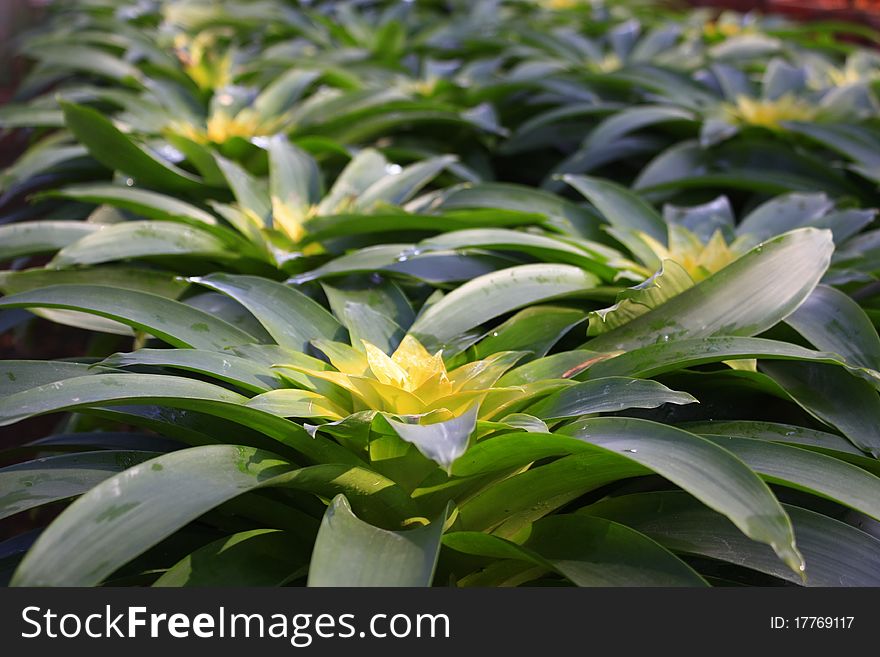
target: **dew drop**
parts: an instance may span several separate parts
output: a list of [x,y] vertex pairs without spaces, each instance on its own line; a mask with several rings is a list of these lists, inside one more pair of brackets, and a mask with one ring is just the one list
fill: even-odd
[[125,182],[126,186],[128,186],[130,187],[134,185],[134,180],[131,178],[126,178]]
[[397,164],[388,164],[385,168],[386,174],[394,176],[400,174],[403,170],[401,166]]

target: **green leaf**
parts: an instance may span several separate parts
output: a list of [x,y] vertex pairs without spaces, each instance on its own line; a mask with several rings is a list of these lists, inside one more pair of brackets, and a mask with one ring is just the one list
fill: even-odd
[[655,125],[675,121],[693,121],[695,117],[690,111],[669,105],[644,105],[623,110],[613,114],[598,124],[585,140],[582,148],[592,150],[611,147],[613,143],[631,132]]
[[710,337],[658,343],[646,346],[597,362],[576,376],[580,378],[599,378],[609,376],[630,376],[646,378],[690,367],[723,361],[749,359],[805,361],[838,365],[876,385],[880,385],[877,372],[851,366],[834,353],[814,351],[794,344],[761,338],[721,337]]
[[578,266],[599,276],[606,280],[612,280],[617,270],[605,263],[615,258],[616,254],[605,246],[594,243],[580,242],[567,242],[553,237],[498,228],[475,229],[450,232],[420,242],[416,248],[421,252],[441,250],[480,249],[489,249],[524,252],[537,258],[544,262],[560,262]]
[[749,336],[763,332],[791,314],[811,293],[828,267],[833,247],[830,231],[805,228],[789,232],[759,245],[737,260],[653,310],[638,317],[618,328],[595,338],[588,343],[589,349],[596,351],[629,350],[659,342],[716,335]]
[[[453,464],[452,474],[458,477],[467,477],[517,468],[542,459],[586,453],[596,454],[598,450],[593,446],[579,439],[556,433],[549,433],[516,431],[512,433],[504,433],[480,440],[472,446]],[[609,457],[610,461],[614,461],[616,457]],[[634,465],[633,469],[637,471],[638,467]]]
[[59,65],[65,68],[103,76],[119,81],[134,80],[140,80],[143,76],[142,72],[133,64],[125,59],[113,55],[102,49],[77,44],[65,43],[43,43],[31,54],[46,64]]
[[309,390],[289,389],[277,389],[256,396],[246,402],[247,407],[260,410],[280,417],[295,418],[317,418],[331,420],[340,420],[349,415],[346,411],[335,404],[324,395]]
[[663,260],[657,272],[641,284],[624,290],[618,294],[617,301],[613,306],[590,313],[588,335],[592,336],[602,334],[619,327],[668,301],[694,285],[694,281],[684,268],[673,260]]
[[667,238],[667,230],[666,225],[659,213],[638,196],[617,184],[604,180],[585,176],[565,175],[562,179],[586,197],[599,211],[615,229],[625,232],[635,231],[643,232],[665,245]]
[[0,468],[0,519],[16,514],[31,508],[80,495],[112,475],[158,455],[153,452],[108,450],[97,452],[86,452],[48,457]]
[[114,126],[112,122],[95,109],[61,101],[67,126],[80,142],[86,146],[93,157],[108,168],[122,172],[130,176],[140,185],[176,191],[200,191],[204,189],[204,181],[161,159],[133,141]]
[[698,402],[691,394],[671,390],[658,382],[624,377],[604,377],[568,386],[527,408],[526,412],[545,420],[555,420],[589,414],[615,412],[630,408],[655,408],[667,403],[680,405]]
[[159,587],[265,586],[280,586],[305,573],[309,554],[299,539],[287,532],[273,529],[258,529],[237,533],[210,543],[188,555],[165,572],[152,586]]
[[880,519],[880,478],[866,472],[860,468],[832,457],[796,447],[747,438],[724,436],[707,436],[708,439],[734,454],[767,481],[800,489],[840,503],[863,513],[875,519]]
[[408,166],[397,172],[385,172],[384,176],[373,182],[356,197],[353,204],[353,209],[362,212],[369,212],[380,204],[399,205],[409,199],[420,189],[456,160],[456,156],[440,156],[427,159]]
[[151,334],[174,346],[218,350],[255,341],[252,336],[213,316],[179,302],[149,293],[98,285],[56,285],[49,287],[0,298],[0,308],[59,308],[82,311],[111,319]]
[[90,183],[69,186],[47,192],[45,196],[67,198],[87,203],[104,204],[130,211],[150,219],[176,221],[187,221],[216,226],[218,222],[214,216],[195,206],[168,195],[139,188],[103,183]]
[[[475,361],[502,351],[525,351],[541,358],[565,335],[574,327],[584,321],[585,313],[578,309],[543,305],[526,308],[517,312],[512,317],[496,327],[475,346]],[[545,378],[557,378],[553,376]]]
[[0,290],[7,294],[14,294],[51,286],[65,284],[91,285],[96,284],[151,293],[170,299],[176,299],[188,287],[187,283],[171,273],[153,269],[113,266],[76,269],[58,270],[42,268],[35,268],[24,270],[0,272]]
[[405,587],[425,587],[431,585],[439,551],[446,514],[423,527],[404,531],[389,531],[371,525],[357,518],[344,494],[335,498],[325,513],[314,547],[309,569],[308,586],[313,587]]
[[583,512],[620,522],[641,532],[677,553],[700,555],[743,566],[798,584],[813,586],[880,586],[880,540],[844,523],[811,511],[788,505],[783,507],[791,519],[806,566],[804,574],[806,581],[783,565],[768,547],[749,539],[724,517],[712,511],[687,494],[680,492],[655,492],[618,497],[586,507]]
[[838,368],[823,364],[791,361],[793,362],[763,362],[760,369],[780,386],[795,402],[816,418],[836,428],[855,445],[880,459],[880,399],[876,389],[866,382]]
[[255,218],[261,221],[268,227],[272,225],[272,204],[268,186],[266,182],[253,176],[238,164],[232,161],[215,154],[216,161],[227,181],[238,203],[243,210],[251,212]]
[[31,417],[65,410],[124,405],[158,405],[170,408],[196,411],[227,419],[260,432],[299,451],[307,457],[317,462],[353,463],[360,461],[354,454],[330,441],[312,438],[298,425],[269,413],[248,407],[246,397],[215,384],[182,377],[152,374],[118,373],[68,378],[18,392],[0,400],[0,426],[12,424]]
[[325,495],[345,492],[361,503],[362,510],[374,505],[380,517],[386,517],[397,491],[392,483],[361,468],[333,465],[299,469],[269,452],[233,445],[218,445],[186,449],[168,454],[135,466],[97,485],[66,509],[41,535],[20,565],[12,580],[13,586],[92,586],[98,584],[115,570],[210,509],[247,491],[272,486],[288,486]]
[[512,386],[538,382],[548,379],[568,379],[574,376],[597,363],[612,356],[610,355],[579,349],[580,350],[565,351],[538,359],[516,368],[507,373],[499,380],[499,384],[505,386]]
[[[650,470],[617,454],[587,448],[581,453],[577,453],[514,475],[485,488],[462,502],[459,507],[459,520],[463,530],[492,531],[498,536],[510,537],[527,525],[591,490],[622,479],[650,474]],[[518,432],[517,438],[534,442],[548,437],[526,432]],[[470,457],[471,452],[484,443],[480,441],[456,463],[456,468]],[[487,446],[497,439],[485,441]]]
[[230,296],[251,312],[280,346],[296,351],[306,352],[312,339],[345,340],[345,329],[333,316],[318,303],[288,285],[253,276],[242,276],[219,273],[190,279],[196,283]]
[[816,348],[840,354],[851,363],[874,369],[880,369],[880,338],[871,321],[859,305],[844,293],[824,285],[819,285],[794,313],[787,318],[786,322],[813,344]]
[[270,174],[270,192],[273,204],[280,202],[302,211],[304,216],[311,205],[315,204],[320,200],[321,190],[320,172],[314,159],[305,152],[290,144],[285,135],[275,135],[270,140],[268,149]]
[[427,458],[432,460],[448,471],[456,459],[466,451],[471,435],[475,429],[479,405],[475,404],[461,415],[449,420],[427,424],[414,424],[397,420],[391,417],[386,417],[387,421],[403,440],[414,445]]
[[746,235],[752,236],[755,240],[765,240],[785,232],[804,226],[826,214],[835,204],[823,193],[791,193],[774,198],[758,207],[742,220],[736,229],[736,234],[741,236]]
[[388,162],[382,154],[375,150],[368,148],[358,152],[340,174],[326,196],[321,200],[318,210],[318,215],[336,214],[343,204],[357,198],[374,183],[383,178],[387,173],[386,169]]
[[227,242],[210,232],[185,224],[160,221],[131,221],[108,226],[99,232],[91,234],[62,249],[51,262],[51,266],[62,267],[95,264],[133,258],[163,256],[189,256],[224,261],[240,257]]
[[[445,546],[461,552],[498,559],[510,558],[523,560],[559,573],[578,586],[706,586],[705,581],[685,563],[654,541],[623,525],[593,517],[584,515],[558,515],[539,520],[523,532],[528,538],[520,545],[496,536],[479,532],[456,532],[445,535],[443,541]],[[581,518],[590,518],[590,522],[583,522]]]
[[355,252],[342,255],[315,269],[292,277],[290,281],[298,284],[313,280],[356,274],[383,272],[403,277],[409,277],[435,284],[457,281],[469,280],[516,263],[510,259],[487,254],[464,255],[452,252],[439,252],[414,255],[414,246],[410,244],[381,244],[360,249]]
[[786,424],[756,421],[710,421],[706,422],[685,423],[680,427],[692,432],[707,436],[721,435],[726,436],[736,436],[750,439],[782,443],[814,451],[856,465],[862,469],[880,477],[880,461],[869,457],[844,437],[822,431]]
[[597,239],[600,235],[599,227],[601,220],[592,212],[550,192],[525,186],[506,183],[480,183],[473,185],[464,185],[445,190],[440,194],[438,209],[448,211],[477,208],[494,209],[502,209],[524,213],[542,215],[547,218],[549,224],[568,234],[581,236],[587,239]]
[[263,120],[271,120],[276,119],[278,115],[288,110],[305,92],[308,88],[321,74],[316,71],[301,70],[294,68],[280,75],[267,86],[254,101],[254,108]]
[[19,257],[54,252],[87,236],[105,228],[105,226],[78,221],[31,221],[29,222],[0,226],[0,261],[12,260]]
[[61,361],[17,360],[1,360],[0,365],[0,396],[5,397],[32,388],[67,379],[101,373],[105,371],[84,363]]
[[479,277],[457,288],[420,315],[409,330],[431,351],[449,347],[457,337],[487,321],[507,312],[532,304],[577,294],[596,286],[599,280],[593,275],[573,266],[558,264],[536,264],[513,267]]
[[796,572],[802,571],[803,561],[796,547],[790,520],[766,484],[738,458],[705,439],[673,427],[643,420],[624,418],[595,418],[577,421],[561,429],[560,433],[578,438],[590,443],[621,454],[668,479],[696,497],[709,507],[725,515],[747,536],[770,545],[779,557]]
[[194,372],[212,377],[239,387],[250,392],[261,393],[279,387],[281,383],[276,371],[251,360],[228,353],[194,349],[141,349],[130,353],[116,353],[103,360],[100,365],[116,368],[151,365]]
[[855,124],[825,124],[796,122],[788,121],[783,124],[787,130],[804,136],[835,152],[842,154],[857,163],[867,167],[880,166],[880,158],[878,154],[876,137],[862,126]]
[[400,288],[390,281],[382,281],[377,284],[354,281],[343,281],[335,285],[323,283],[322,287],[328,299],[332,311],[342,322],[349,331],[351,344],[357,348],[362,350],[362,339],[375,345],[387,353],[391,353],[395,350],[414,318],[414,313],[409,301]]

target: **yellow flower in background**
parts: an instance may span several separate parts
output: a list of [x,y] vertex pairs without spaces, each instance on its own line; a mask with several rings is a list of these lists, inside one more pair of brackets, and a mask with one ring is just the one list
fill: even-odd
[[233,53],[228,49],[221,53],[215,49],[218,39],[221,33],[217,31],[208,30],[197,33],[194,37],[179,33],[174,40],[175,52],[188,76],[203,90],[222,88],[232,83],[232,76]]
[[539,0],[539,4],[547,9],[558,10],[562,10],[574,8],[581,4],[581,0]]
[[313,205],[305,208],[295,207],[276,196],[272,196],[273,222],[274,228],[284,233],[292,242],[297,243],[303,240],[307,233],[305,223],[317,214],[318,207]]
[[223,110],[215,111],[207,120],[205,127],[196,126],[189,123],[173,122],[167,128],[169,132],[182,136],[201,144],[213,143],[221,144],[235,137],[246,139],[273,134],[278,126],[278,121],[263,121],[253,109],[245,108],[232,117]]
[[707,21],[703,26],[703,31],[704,35],[710,38],[723,37],[732,37],[750,31],[748,28],[745,28],[736,22],[719,20],[720,21]]
[[446,369],[441,350],[431,355],[415,337],[407,335],[390,356],[366,340],[362,340],[363,352],[342,342],[316,341],[315,346],[326,354],[334,369],[320,370],[293,364],[280,364],[275,366],[318,381],[330,383],[351,397],[350,408],[345,408],[339,397],[333,400],[317,392],[302,391],[313,397],[326,412],[320,416],[335,421],[362,410],[374,410],[399,415],[429,415],[432,423],[458,417],[477,404],[490,392],[499,389],[491,386],[519,359],[520,354],[513,352],[500,352],[485,359],[468,363],[451,371]]
[[669,227],[669,247],[665,246],[648,235],[640,234],[641,238],[661,261],[671,260],[682,267],[695,282],[699,282],[734,261],[746,252],[752,243],[746,238],[740,238],[728,245],[720,229],[714,232],[705,245],[696,234],[682,226],[674,224]]
[[816,115],[816,110],[806,102],[788,94],[786,94],[774,100],[755,99],[742,95],[738,96],[734,105],[729,105],[724,109],[735,121],[746,124],[776,130],[780,129],[780,123],[784,121],[812,121]]
[[607,55],[601,60],[595,64],[597,70],[604,73],[610,73],[619,70],[623,65],[622,60],[616,54],[612,53]]

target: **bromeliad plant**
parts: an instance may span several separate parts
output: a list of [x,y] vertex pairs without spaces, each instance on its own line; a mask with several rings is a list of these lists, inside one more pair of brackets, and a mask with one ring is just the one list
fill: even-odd
[[0,577],[15,585],[239,585],[576,586],[880,585],[880,340],[879,249],[872,182],[877,180],[875,58],[830,39],[810,46],[803,29],[777,21],[576,2],[387,2],[247,3],[163,0],[112,13],[103,1],[58,7],[58,22],[23,44],[36,65],[14,104],[0,110],[3,127],[30,130],[31,147],[3,174],[0,237],[0,326],[19,340],[46,321],[83,328],[92,339],[86,352],[69,347],[61,360],[0,360],[0,424],[14,430],[42,415],[52,428],[44,438],[0,451],[0,515],[12,530],[0,546]]

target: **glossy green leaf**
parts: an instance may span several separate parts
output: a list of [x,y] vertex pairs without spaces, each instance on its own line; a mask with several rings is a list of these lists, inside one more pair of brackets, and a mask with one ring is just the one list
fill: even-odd
[[615,183],[585,176],[566,175],[562,179],[582,194],[592,203],[614,228],[625,232],[634,231],[644,232],[661,243],[665,243],[667,239],[666,225],[659,213],[638,196]]
[[669,403],[681,405],[698,402],[693,396],[687,393],[671,390],[658,382],[624,377],[603,377],[565,387],[527,408],[527,412],[542,419],[551,420],[575,417],[590,414],[615,412],[630,408],[654,408]]
[[476,422],[479,405],[473,405],[468,410],[458,417],[449,420],[425,424],[420,424],[400,421],[390,417],[386,418],[388,422],[403,440],[414,445],[426,457],[432,460],[445,469],[449,470],[456,459],[466,451],[471,436],[476,426]]
[[66,198],[88,203],[104,204],[119,208],[156,220],[179,220],[214,225],[218,223],[216,218],[208,212],[172,196],[134,187],[100,183],[90,183],[65,187],[46,193],[47,196]]
[[61,105],[64,112],[66,125],[82,144],[86,146],[94,158],[111,169],[120,171],[132,177],[138,184],[153,187],[177,191],[199,191],[203,189],[203,181],[155,155],[136,143],[114,126],[112,122],[95,109],[62,101]]
[[[558,515],[539,520],[522,532],[528,536],[521,545],[493,535],[476,532],[454,532],[444,536],[443,545],[461,552],[495,558],[507,558],[520,559],[557,572],[579,586],[706,586],[705,581],[685,563],[652,540],[624,525],[585,515]],[[590,518],[586,523],[581,519]]]
[[142,349],[129,353],[116,353],[101,361],[102,366],[118,368],[151,365],[199,373],[232,384],[250,392],[261,393],[280,386],[281,382],[276,371],[253,361],[230,353],[195,349]]
[[874,369],[880,369],[880,338],[872,323],[860,306],[847,295],[831,287],[819,285],[794,313],[787,318],[786,322],[819,349],[838,353],[852,363]]
[[518,266],[492,273],[466,283],[453,291],[420,315],[409,331],[431,351],[446,347],[457,337],[483,323],[506,312],[531,304],[577,294],[595,287],[598,281],[595,276],[571,265],[536,264]]
[[80,495],[112,475],[158,455],[152,452],[108,450],[97,452],[86,452],[48,457],[0,468],[0,518],[4,518],[38,506]]
[[304,574],[308,559],[308,554],[301,541],[287,532],[273,529],[258,529],[238,533],[212,542],[187,556],[166,571],[152,586],[159,587],[263,586],[281,586],[293,578]]
[[683,492],[657,492],[625,496],[597,503],[583,510],[587,513],[623,523],[652,538],[674,552],[704,556],[747,567],[798,584],[813,586],[880,586],[880,543],[877,539],[846,524],[815,512],[788,505],[784,507],[791,519],[806,566],[804,573],[805,581],[783,565],[768,547],[749,539],[735,528],[725,517],[712,511]]
[[150,333],[174,346],[216,350],[253,342],[254,337],[211,315],[176,301],[148,293],[97,285],[56,285],[45,288],[0,298],[0,308],[59,308],[82,311],[111,319]]
[[780,386],[798,404],[817,419],[836,428],[855,445],[880,459],[880,398],[876,389],[866,382],[838,368],[823,363],[791,362],[763,362],[760,369]]
[[[474,346],[476,359],[481,359],[502,351],[525,351],[541,358],[569,331],[585,320],[585,313],[579,309],[542,305],[519,310],[512,317],[496,327]],[[546,378],[556,378],[554,375]]]
[[609,376],[634,376],[646,378],[681,369],[717,362],[755,358],[765,360],[806,361],[839,365],[875,385],[880,381],[876,372],[848,364],[835,353],[815,351],[790,343],[762,338],[730,337],[709,337],[658,343],[635,349],[619,355],[596,362],[581,374],[579,378],[599,378]]
[[296,351],[307,351],[311,340],[322,339],[341,340],[346,331],[333,316],[319,304],[292,287],[266,279],[250,276],[239,276],[219,273],[192,279],[196,283],[230,296],[250,311],[281,346]]
[[328,494],[345,492],[367,505],[376,504],[381,517],[395,486],[370,475],[364,470],[347,466],[319,466],[299,469],[269,452],[233,445],[219,445],[187,449],[161,456],[130,468],[94,487],[70,506],[41,535],[18,568],[11,584],[17,586],[94,586],[118,568],[210,509],[247,491],[270,486],[288,486]]
[[357,456],[331,442],[310,437],[301,427],[280,417],[246,406],[247,397],[217,385],[184,377],[150,374],[120,373],[67,378],[12,394],[0,400],[0,426],[12,424],[31,417],[60,411],[98,407],[128,405],[142,406],[156,404],[164,407],[202,412],[229,420],[258,431],[298,450],[314,461],[346,463],[358,462]]
[[5,396],[47,384],[72,378],[107,372],[105,369],[93,368],[90,364],[65,361],[16,360],[2,360],[0,366],[0,395]]
[[356,516],[345,496],[340,495],[335,498],[325,513],[314,547],[309,569],[308,587],[363,587],[370,586],[403,587],[425,587],[431,584],[438,556],[445,515],[422,527],[401,531],[390,531],[370,525]]
[[[462,529],[482,531],[492,530],[500,536],[510,537],[526,525],[540,518],[589,491],[622,479],[650,474],[650,470],[617,454],[587,449],[582,453],[574,454],[512,476],[484,489],[461,503],[459,507],[459,516]],[[520,432],[524,439],[542,439],[535,434]],[[467,459],[470,449],[461,460]]]
[[615,257],[614,252],[601,245],[586,242],[579,244],[568,242],[549,236],[503,229],[499,228],[495,229],[485,228],[450,232],[421,242],[415,247],[422,252],[433,250],[492,249],[507,251],[520,251],[539,258],[545,262],[560,262],[578,266],[607,280],[612,279],[616,271],[605,262]]
[[238,254],[230,251],[230,245],[212,233],[189,225],[160,221],[131,221],[108,226],[101,231],[87,236],[77,242],[62,249],[51,262],[53,266],[62,267],[95,264],[133,258],[163,256],[189,256],[223,261],[236,258]]
[[588,343],[589,349],[596,351],[629,350],[658,342],[716,335],[751,336],[770,328],[793,312],[812,292],[829,265],[833,244],[829,231],[806,228],[787,233],[759,245],[731,264],[653,310],[638,317],[618,328],[595,338]]
[[708,506],[724,514],[747,536],[770,545],[781,559],[795,571],[802,569],[802,559],[796,547],[790,520],[766,484],[738,458],[701,437],[666,425],[630,418],[594,418],[579,420],[561,429],[562,433],[621,454],[663,476],[692,494]]
[[838,502],[876,519],[880,519],[880,478],[852,465],[826,455],[794,447],[763,441],[737,437],[721,436],[706,436],[712,441],[734,454],[769,482],[791,486]]
[[18,257],[46,253],[54,252],[87,236],[102,230],[105,226],[77,221],[33,221],[24,223],[0,226],[0,261],[10,260]]

